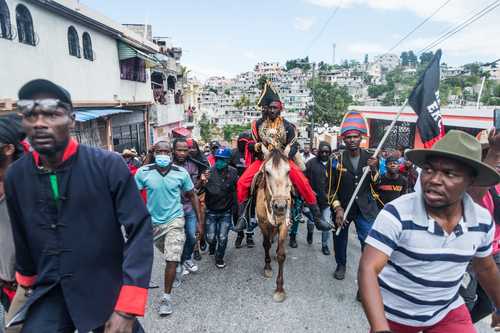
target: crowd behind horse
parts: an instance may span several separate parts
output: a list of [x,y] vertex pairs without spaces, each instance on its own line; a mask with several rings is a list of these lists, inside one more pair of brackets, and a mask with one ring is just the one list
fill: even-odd
[[150,151],[141,156],[132,147],[119,154],[79,144],[70,134],[75,124],[71,95],[64,88],[40,78],[29,82],[20,89],[17,104],[19,114],[0,118],[0,281],[2,310],[7,310],[6,321],[9,332],[71,333],[75,331],[115,333],[144,332],[136,317],[144,316],[151,282],[151,273],[154,255],[161,255],[165,263],[161,298],[153,309],[162,317],[173,314],[173,288],[182,288],[183,279],[200,271],[197,263],[207,253],[218,269],[226,269],[225,255],[231,230],[238,232],[234,247],[254,247],[253,234],[258,224],[263,235],[265,254],[262,274],[272,277],[270,246],[276,234],[278,270],[274,300],[282,303],[286,298],[284,272],[286,240],[291,248],[297,248],[297,230],[301,221],[307,221],[307,244],[313,244],[313,226],[322,231],[322,254],[331,255],[329,239],[332,235],[335,261],[334,279],[344,280],[346,271],[349,227],[354,224],[363,254],[359,266],[359,293],[355,297],[361,302],[373,332],[475,332],[472,322],[492,314],[492,328],[500,326],[500,227],[499,204],[500,134],[492,130],[485,145],[466,132],[451,130],[430,149],[409,149],[402,147],[386,147],[378,158],[360,146],[365,130],[355,115],[341,127],[342,147],[333,147],[322,141],[317,147],[297,147],[295,126],[279,115],[283,106],[276,92],[268,85],[259,101],[264,116],[252,124],[252,133],[240,135],[236,148],[226,147],[215,141],[204,146],[190,138],[179,137],[172,140],[156,142]]

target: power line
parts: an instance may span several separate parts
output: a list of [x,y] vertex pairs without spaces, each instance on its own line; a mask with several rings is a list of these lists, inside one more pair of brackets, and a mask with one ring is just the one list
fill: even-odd
[[500,6],[500,0],[496,0],[469,18],[459,24],[440,36],[439,38],[429,44],[417,53],[420,54],[428,51],[435,47],[464,29],[473,23],[499,6]]
[[438,45],[447,39],[451,37],[465,28],[482,17],[490,12],[500,5],[500,1],[495,1],[490,4],[472,16],[456,26],[450,29],[442,35],[437,39],[421,50],[417,53],[422,53],[427,51]]
[[426,23],[431,19],[440,11],[452,1],[453,0],[447,0],[439,7],[429,16],[426,18],[419,24],[402,38],[392,47],[385,53],[387,54],[389,53],[398,47],[404,41],[410,36],[414,33]]
[[308,53],[310,49],[313,45],[322,35],[330,23],[336,15],[342,4],[342,0],[341,0],[330,16],[325,23],[322,28],[312,41],[311,39],[311,41],[306,49],[306,54]]

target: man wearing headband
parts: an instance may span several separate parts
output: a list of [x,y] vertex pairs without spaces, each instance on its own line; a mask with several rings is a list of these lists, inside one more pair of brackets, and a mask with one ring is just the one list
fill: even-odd
[[[331,229],[330,225],[324,223],[321,219],[321,213],[317,203],[316,196],[307,179],[301,170],[293,160],[298,150],[298,146],[295,126],[286,120],[280,115],[283,105],[278,95],[268,81],[265,85],[257,106],[262,108],[262,118],[252,122],[252,133],[253,137],[256,142],[255,149],[259,153],[263,144],[269,150],[278,149],[284,151],[287,146],[290,146],[289,158],[290,160],[290,171],[289,176],[292,183],[299,194],[304,200],[311,210],[314,217],[315,224],[318,229],[323,231]],[[251,164],[239,178],[237,189],[240,217],[235,228],[236,231],[242,231],[247,225],[247,219],[243,218],[247,200],[250,194],[250,188],[254,177],[260,169],[263,161],[259,159]]]
[[[345,117],[341,125],[341,135],[346,148],[339,156],[336,169],[329,177],[329,200],[336,215],[336,224],[338,228],[342,228],[340,232],[334,239],[335,258],[337,266],[333,277],[338,280],[343,280],[345,276],[347,260],[348,233],[350,222],[354,222],[359,240],[362,246],[370,228],[378,213],[378,207],[370,191],[370,186],[375,184],[377,172],[377,159],[372,159],[370,153],[360,148],[362,136],[367,134],[367,129],[363,118],[358,113],[350,112]],[[344,219],[344,210],[347,206],[362,176],[364,169],[369,165],[371,169],[371,179],[365,179],[360,190],[346,219]]]
[[8,170],[5,180],[5,189],[9,214],[11,218],[16,252],[16,278],[19,285],[34,290],[27,301],[15,315],[9,324],[24,322],[23,332],[51,333],[56,332],[89,332],[144,332],[135,316],[144,316],[153,259],[152,232],[150,217],[129,170],[119,154],[81,145],[70,136],[75,120],[70,93],[63,88],[47,80],[38,79],[29,82],[20,89],[17,107],[23,118],[22,124],[34,151],[15,162]]

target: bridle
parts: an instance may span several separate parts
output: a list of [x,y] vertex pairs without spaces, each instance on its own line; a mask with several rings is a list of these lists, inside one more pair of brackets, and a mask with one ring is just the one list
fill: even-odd
[[[264,190],[266,203],[265,205],[266,209],[266,214],[269,222],[274,225],[281,224],[275,221],[276,219],[274,212],[273,203],[278,200],[287,202],[286,210],[284,215],[279,217],[285,219],[289,218],[291,206],[291,195],[285,196],[287,195],[274,195],[271,189],[267,180],[267,172],[264,172],[264,176],[265,188]],[[268,160],[262,165],[264,166],[270,160]]]

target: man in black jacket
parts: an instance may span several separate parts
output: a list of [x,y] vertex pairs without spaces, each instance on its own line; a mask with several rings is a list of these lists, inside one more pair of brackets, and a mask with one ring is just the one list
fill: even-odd
[[218,268],[225,268],[224,257],[228,239],[228,234],[231,227],[232,215],[233,208],[236,204],[236,184],[238,179],[237,170],[229,165],[231,154],[231,150],[227,148],[220,148],[214,154],[215,160],[215,164],[210,170],[210,175],[205,186],[206,194],[206,238],[208,243],[213,247],[216,243],[218,248],[214,248],[215,254],[215,263]]
[[[238,173],[238,177],[241,176],[248,166],[252,163],[255,158],[255,154],[254,150],[255,142],[250,131],[244,131],[238,136],[237,143],[237,147],[232,150],[230,165],[236,169]],[[252,223],[248,223],[245,231],[238,231],[236,240],[235,241],[235,248],[242,248],[242,242],[246,235],[246,241],[247,247],[252,248],[255,246],[253,238],[254,233]],[[233,220],[238,222],[238,210],[237,206],[233,213]],[[253,215],[250,219],[256,219]]]
[[51,333],[56,332],[67,333],[77,331],[82,332],[143,332],[135,317],[144,315],[153,259],[153,243],[150,217],[129,170],[120,155],[79,144],[69,136],[75,120],[70,94],[63,88],[47,80],[34,80],[22,87],[19,93],[18,109],[23,115],[22,123],[34,151],[15,162],[8,171],[5,184],[8,209],[11,217],[16,250],[16,277],[19,284],[33,289],[32,294],[11,322],[16,323],[24,320],[23,332]]
[[[368,152],[360,148],[362,131],[358,130],[349,130],[341,133],[346,149],[340,155],[335,171],[329,178],[329,187],[330,191],[329,196],[336,214],[336,223],[337,227],[342,229],[339,235],[334,238],[334,243],[335,257],[337,265],[334,275],[335,279],[342,280],[345,278],[347,254],[348,230],[351,222],[355,223],[359,241],[364,247],[364,241],[378,213],[378,208],[374,199],[371,194],[370,186],[374,186],[376,182],[377,172],[377,160],[373,158]],[[362,176],[364,168],[368,166],[371,168],[371,173],[365,180],[355,200],[344,225],[344,208],[346,208]]]
[[[323,141],[319,143],[318,152],[318,156],[313,158],[306,163],[306,171],[305,173],[313,189],[316,194],[318,205],[321,211],[322,218],[324,222],[330,224],[331,222],[331,211],[328,199],[328,174],[333,172],[330,159],[331,155],[331,146],[326,142]],[[322,251],[324,255],[330,255],[328,244],[330,233],[329,231],[322,231]],[[292,235],[290,235],[291,241],[292,243]]]

